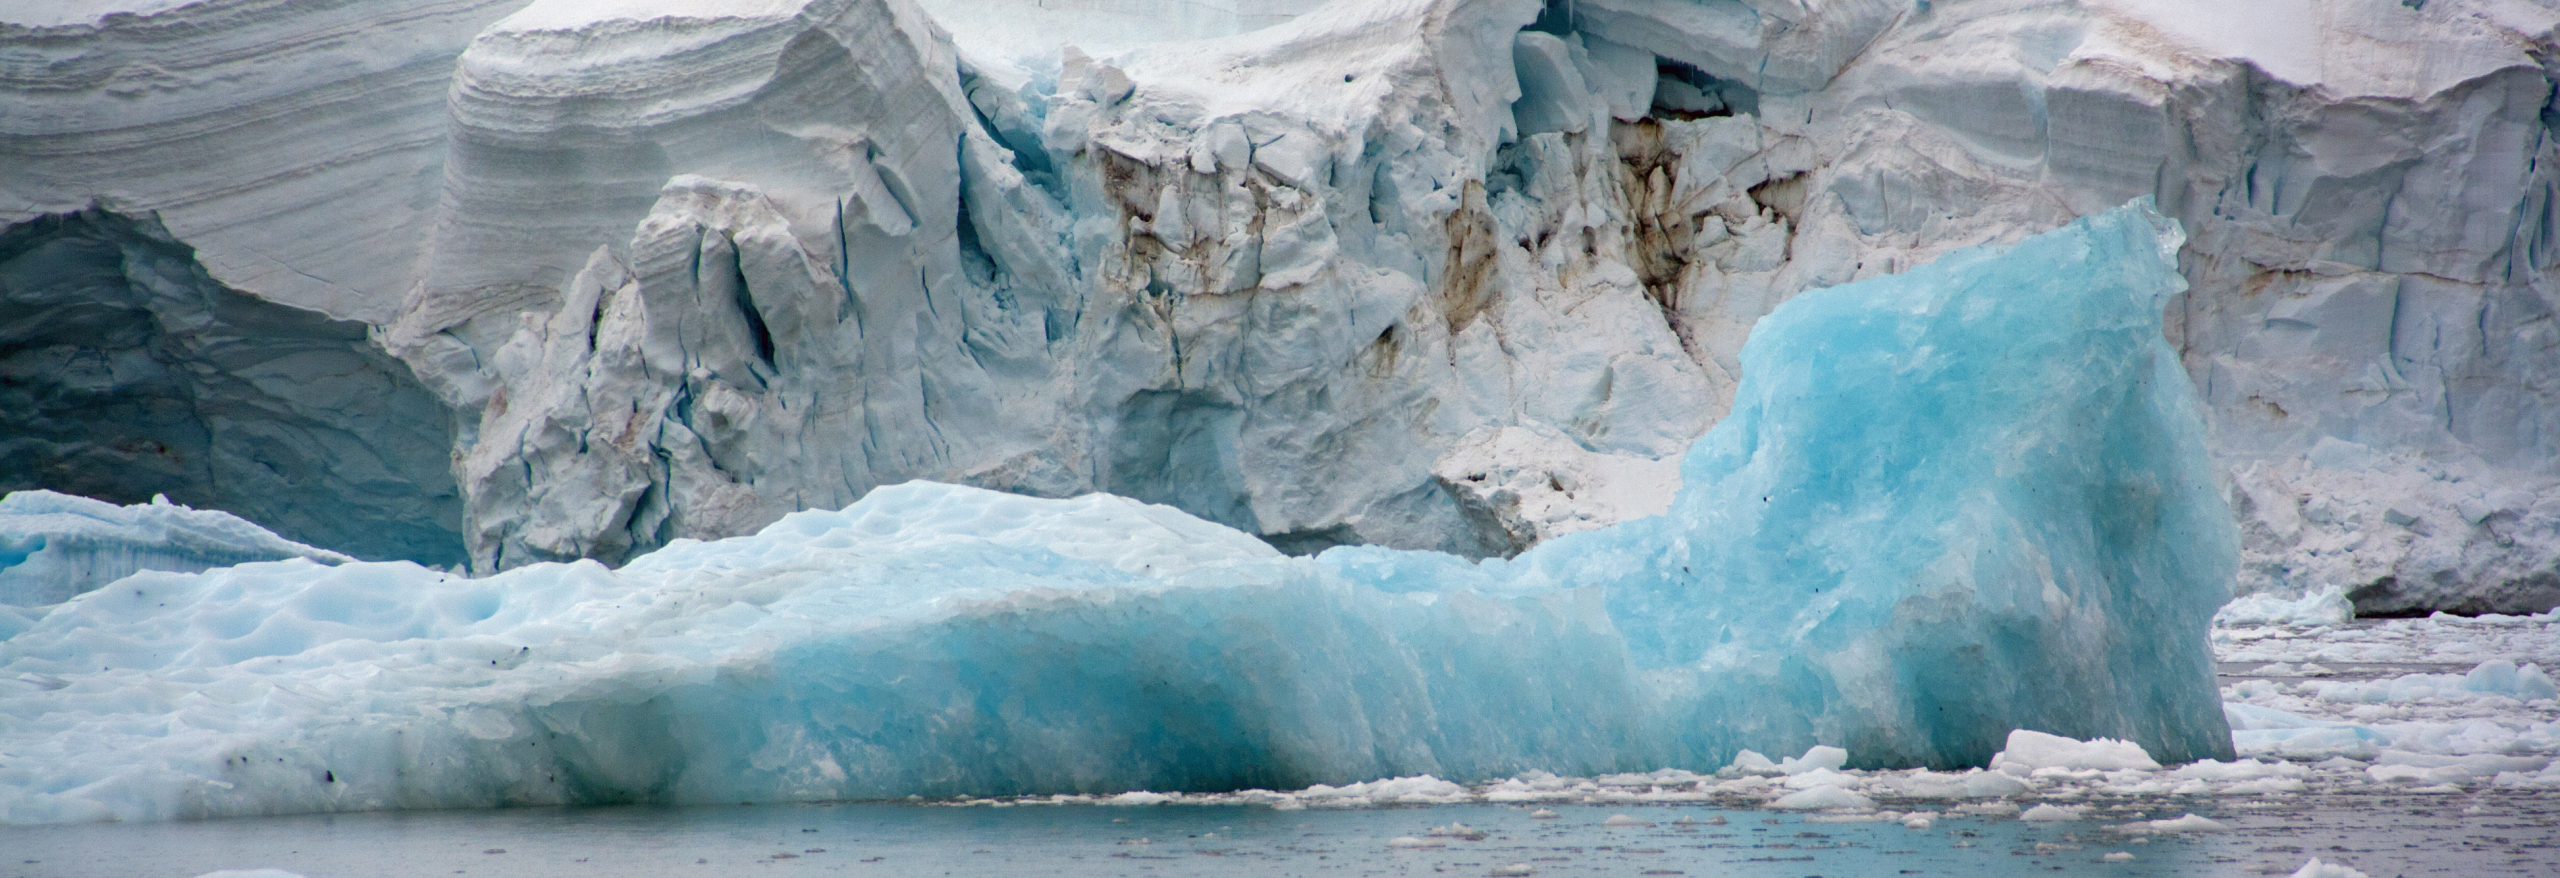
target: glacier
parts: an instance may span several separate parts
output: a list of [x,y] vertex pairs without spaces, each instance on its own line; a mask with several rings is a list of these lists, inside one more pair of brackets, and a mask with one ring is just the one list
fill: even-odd
[[0,231],[0,444],[0,492],[43,488],[128,504],[166,495],[179,504],[234,513],[291,538],[358,557],[450,565],[464,562],[461,496],[450,473],[455,424],[450,413],[405,365],[371,342],[369,325],[251,296],[211,278],[202,262],[161,223],[93,207]]
[[[2560,12],[2512,0],[2292,2],[2250,23],[2190,0],[1976,3],[1575,0],[1095,2],[1060,11],[1022,0],[839,0],[761,3],[406,0],[357,10],[329,0],[45,0],[0,12],[0,156],[0,224],[34,239],[83,214],[160,230],[193,284],[361,324],[404,375],[395,419],[299,403],[292,413],[368,439],[397,423],[405,449],[355,491],[302,491],[307,520],[367,523],[333,533],[233,496],[160,489],[334,551],[492,571],[578,557],[619,564],[678,538],[727,538],[916,477],[1052,498],[1102,490],[1175,506],[1301,554],[1356,543],[1494,557],[1666,507],[1679,454],[1732,408],[1749,327],[1800,291],[1901,271],[1971,245],[2014,242],[2147,194],[2187,232],[2168,333],[2206,406],[2211,451],[2243,529],[2239,589],[2287,599],[2338,587],[2362,613],[2532,612],[2560,602],[2560,391],[2553,324]],[[102,491],[123,444],[58,441],[86,418],[79,394],[47,394],[0,432],[47,456],[33,486],[139,502],[156,489]],[[283,430],[271,447],[310,461],[359,453],[321,431]],[[176,364],[216,376],[244,366],[189,350]]]
[[1167,507],[1101,493],[1053,500],[924,481],[882,487],[838,511],[797,511],[747,537],[673,541],[614,570],[592,560],[528,564],[478,579],[401,562],[264,561],[195,572],[142,571],[49,608],[0,647],[0,821],[23,823],[549,803],[672,803],[1294,787],[1420,774],[1475,780],[1542,770],[1585,774],[1727,764],[1743,751],[1832,753],[1834,766],[1981,765],[2022,729],[2130,741],[2166,762],[2232,755],[2205,632],[2237,565],[2237,534],[2209,468],[2196,397],[2160,331],[2162,307],[2179,288],[2176,226],[2140,202],[2011,246],[1961,252],[1911,272],[1804,294],[1777,308],[1752,336],[1734,412],[1692,448],[1668,514],[1553,538],[1511,560],[1358,546],[1291,558],[1254,535]]

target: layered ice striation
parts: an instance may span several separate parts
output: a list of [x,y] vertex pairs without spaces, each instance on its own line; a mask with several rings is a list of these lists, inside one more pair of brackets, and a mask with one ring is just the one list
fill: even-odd
[[2002,250],[1971,251],[1915,273],[1806,295],[1776,312],[1755,337],[1737,412],[1690,453],[1685,490],[1668,515],[1558,538],[1511,562],[1363,547],[1288,558],[1251,535],[1162,506],[1101,494],[1054,501],[920,481],[878,489],[843,510],[797,512],[746,538],[675,541],[615,571],[593,561],[535,564],[472,580],[404,563],[257,562],[193,574],[142,572],[56,607],[0,649],[0,818],[17,822],[572,802],[678,802],[1298,787],[1410,774],[1481,780],[1535,770],[1579,774],[1725,764],[1739,752],[1840,744],[1840,765],[1980,764],[2017,728],[2130,740],[2164,761],[2230,754],[2204,641],[2206,617],[2227,592],[2235,540],[2206,468],[2194,400],[2158,330],[2176,232],[2138,205]]
[[96,500],[39,490],[14,492],[0,498],[0,604],[28,608],[56,604],[143,570],[193,572],[251,562],[303,558],[327,565],[353,561],[345,555],[286,540],[248,521],[217,510],[195,510],[156,496],[148,505],[120,506]]

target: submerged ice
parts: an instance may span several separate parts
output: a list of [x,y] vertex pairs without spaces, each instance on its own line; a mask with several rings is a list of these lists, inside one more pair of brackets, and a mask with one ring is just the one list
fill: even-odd
[[1781,306],[1753,332],[1733,413],[1691,450],[1669,514],[1558,538],[1507,562],[1363,547],[1286,558],[1248,533],[1109,494],[1053,501],[920,481],[876,490],[844,510],[797,512],[747,538],[674,542],[615,571],[593,561],[532,565],[473,580],[405,563],[263,562],[192,573],[141,572],[53,607],[0,646],[0,820],[13,823],[567,802],[683,802],[1284,788],[1422,774],[1461,780],[1726,766],[1740,753],[1840,748],[1830,767],[1981,765],[2019,729],[2126,740],[2164,762],[2231,755],[2205,631],[2232,578],[2236,536],[2209,475],[2192,391],[2160,333],[2160,306],[2178,288],[2175,226],[2138,204],[2005,248],[1964,252],[1910,273],[1809,293]]

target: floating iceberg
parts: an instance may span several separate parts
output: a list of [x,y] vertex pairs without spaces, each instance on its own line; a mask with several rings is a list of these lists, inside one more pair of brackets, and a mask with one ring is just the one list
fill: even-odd
[[1982,764],[2015,728],[2129,740],[2163,761],[2231,754],[2213,683],[2205,625],[2230,586],[2236,539],[2206,467],[2193,394],[2159,331],[2162,298],[2178,289],[2173,225],[2135,205],[2002,250],[1970,251],[1910,273],[1804,295],[1755,330],[1734,414],[1692,450],[1670,514],[1556,539],[1510,562],[1359,547],[1289,559],[1248,535],[1171,509],[1106,495],[1054,501],[923,482],[881,488],[843,510],[798,512],[747,538],[674,542],[615,571],[593,561],[536,565],[472,580],[405,563],[261,562],[195,573],[141,572],[61,604],[0,646],[0,821],[14,823],[572,802],[694,802],[1297,787],[1411,775],[1473,780],[1541,770],[1580,774],[1723,765],[1744,747],[1779,753],[1836,743],[1841,765]]
[[30,607],[58,603],[141,570],[192,572],[250,562],[302,557],[329,565],[352,561],[348,556],[287,540],[234,515],[217,510],[197,510],[156,497],[148,504],[125,506],[47,491],[17,491],[0,498],[0,604]]

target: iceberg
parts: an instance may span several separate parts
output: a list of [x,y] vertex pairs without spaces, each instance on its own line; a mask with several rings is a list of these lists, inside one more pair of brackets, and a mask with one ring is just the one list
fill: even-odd
[[[2195,393],[2161,334],[2161,305],[2185,285],[2174,270],[2180,231],[2140,201],[2010,247],[1969,250],[1908,272],[1803,295],[1762,318],[1745,347],[1734,409],[1684,459],[1681,492],[1667,515],[1554,539],[1502,566],[1510,588],[1601,588],[1634,660],[1668,691],[1670,761],[1716,765],[1738,748],[1790,753],[1820,742],[1846,747],[1858,765],[1982,765],[2015,729],[2134,741],[2167,762],[2231,755],[2206,638],[2213,611],[2230,598],[2239,538],[2208,463]],[[1383,588],[1428,588],[1442,567],[1417,555],[1341,549],[1376,562],[1363,567]]]
[[244,519],[218,510],[196,510],[156,495],[149,504],[125,506],[47,491],[17,491],[0,498],[0,605],[31,607],[55,604],[143,570],[193,572],[245,563],[300,558],[331,565],[354,561],[346,555],[287,540]]
[[1909,273],[1806,294],[1779,308],[1753,333],[1733,414],[1693,448],[1668,514],[1557,538],[1509,561],[1354,546],[1289,558],[1249,534],[1166,507],[1100,493],[1056,501],[921,481],[879,488],[844,509],[796,512],[748,537],[673,541],[616,571],[592,560],[534,564],[475,580],[403,562],[324,565],[303,557],[188,573],[143,571],[58,605],[0,645],[0,821],[19,823],[551,803],[710,802],[1305,787],[1401,776],[1477,780],[1544,770],[1580,775],[1726,765],[1742,750],[1821,753],[1832,766],[1981,764],[2017,729],[2129,741],[2163,762],[2232,754],[2207,652],[2206,621],[2229,592],[2237,539],[2207,467],[2195,397],[2159,331],[2162,301],[2177,290],[2175,226],[2140,202],[2010,247],[1967,251]]

